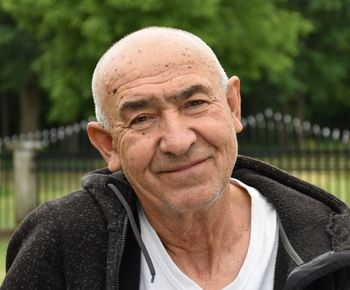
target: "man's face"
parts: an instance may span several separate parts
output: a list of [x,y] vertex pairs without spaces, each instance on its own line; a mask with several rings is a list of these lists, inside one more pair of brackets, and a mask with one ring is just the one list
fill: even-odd
[[204,65],[202,61],[193,61],[189,62],[180,58],[162,69],[162,64],[152,65],[145,64],[142,68],[142,73],[136,73],[123,74],[122,79],[118,78],[118,89],[110,105],[112,113],[112,126],[111,133],[113,141],[113,147],[116,151],[122,164],[122,168],[144,207],[163,209],[171,209],[180,212],[184,212],[208,207],[214,203],[223,191],[228,190],[230,175],[237,155],[236,130],[240,126],[239,121],[233,117],[225,95],[225,89],[221,84],[216,70]]

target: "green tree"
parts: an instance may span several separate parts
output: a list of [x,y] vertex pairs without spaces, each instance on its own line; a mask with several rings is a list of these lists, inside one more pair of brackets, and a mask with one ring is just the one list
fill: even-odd
[[309,25],[299,14],[276,6],[276,0],[195,0],[191,1],[133,0],[82,0],[78,1],[62,0],[2,0],[0,7],[15,19],[19,27],[37,40],[37,48],[40,53],[31,64],[38,77],[41,86],[47,90],[51,102],[50,119],[67,122],[79,117],[86,117],[92,113],[92,106],[90,85],[91,75],[98,58],[114,42],[126,34],[143,27],[153,25],[171,26],[186,29],[200,36],[214,48],[229,74],[235,73],[242,78],[245,92],[249,92],[249,85],[268,74],[274,75],[281,74],[292,67],[293,59],[298,54],[298,40],[301,35],[308,31]]
[[299,0],[290,3],[292,9],[298,9],[307,18],[313,23],[314,29],[312,33],[303,41],[300,54],[296,61],[294,75],[298,80],[300,84],[299,95],[308,108],[313,108],[307,113],[309,118],[327,125],[336,125],[345,128],[349,128],[350,92],[350,0],[338,0],[326,1],[322,0],[310,1],[303,1]]
[[37,84],[35,72],[31,69],[31,63],[37,57],[37,52],[34,39],[29,34],[24,31],[18,30],[12,18],[5,14],[0,12],[0,68],[0,92],[1,114],[1,128],[0,132],[4,135],[11,133],[9,122],[13,119],[11,115],[12,109],[16,103],[19,105],[20,114],[13,116],[16,120],[19,118],[19,127],[21,132],[35,131],[39,127],[40,105],[40,90]]
[[325,126],[336,126],[349,129],[350,90],[350,0],[340,0],[326,1],[322,0],[304,1],[300,0],[286,1],[281,0],[280,5],[285,9],[298,12],[311,23],[312,30],[300,39],[299,52],[294,59],[294,64],[281,74],[268,74],[254,86],[254,94],[263,93],[263,97],[258,105],[264,107],[270,96],[277,96],[278,102],[272,104],[277,108],[299,115],[303,119],[307,119]]

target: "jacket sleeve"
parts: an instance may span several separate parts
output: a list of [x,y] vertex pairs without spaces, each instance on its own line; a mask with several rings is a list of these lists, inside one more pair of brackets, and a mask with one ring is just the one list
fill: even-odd
[[18,228],[11,239],[7,250],[6,265],[6,269],[7,273],[0,290],[16,289],[65,289],[65,283],[63,267],[62,246],[59,233],[59,227],[53,213],[50,209],[47,204],[43,204],[32,212],[26,218]]

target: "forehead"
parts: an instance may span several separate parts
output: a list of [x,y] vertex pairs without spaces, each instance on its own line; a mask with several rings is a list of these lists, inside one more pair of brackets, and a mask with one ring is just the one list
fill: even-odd
[[189,54],[186,58],[183,54],[171,55],[164,54],[163,56],[160,50],[158,56],[155,56],[153,51],[149,54],[139,55],[116,62],[114,66],[111,62],[110,67],[106,69],[105,86],[105,90],[118,90],[129,85],[136,85],[139,83],[150,83],[160,81],[166,81],[175,78],[179,80],[183,77],[190,74],[194,74],[215,80],[217,68],[211,63],[207,62],[198,56]]
[[116,85],[121,86],[124,80],[128,82],[138,77],[147,77],[158,74],[170,69],[175,66],[183,65],[193,66],[191,65],[202,66],[202,69],[209,69],[213,70],[217,69],[217,63],[216,56],[207,45],[198,38],[190,34],[169,30],[152,30],[137,32],[123,39],[111,48],[103,57],[99,63],[97,72],[105,85],[116,84],[116,80],[121,81]]
[[213,90],[212,82],[205,76],[199,75],[193,72],[180,71],[179,75],[175,73],[164,74],[160,74],[156,76],[145,78],[137,79],[122,86],[120,88],[116,94],[117,99],[123,99],[128,97],[137,96],[137,97],[144,96],[167,97],[176,95],[180,92],[191,87],[197,87],[206,88],[206,90]]
[[[147,90],[151,91],[156,87],[168,90],[176,90],[177,86],[185,85],[185,83],[196,82],[198,78],[205,79],[214,87],[218,86],[220,82],[218,67],[215,56],[211,51],[197,40],[190,37],[171,37],[158,35],[155,37],[139,37],[135,39],[131,38],[121,42],[107,52],[100,62],[95,72],[96,76],[95,86],[103,100],[103,106],[109,106],[116,102],[115,98],[123,96],[129,90],[138,90],[142,89],[145,94]],[[174,92],[167,92],[170,94]]]
[[[167,107],[170,103],[175,104],[183,101],[199,93],[211,96],[214,89],[211,83],[207,78],[190,71],[190,70],[187,71],[181,67],[152,77],[137,79],[122,86],[111,101],[113,102],[110,107],[114,107],[114,111],[118,116],[122,116],[126,111],[136,111],[135,108],[144,108]],[[180,71],[180,73],[175,72]]]
[[142,73],[140,70],[133,71],[123,77],[115,79],[115,82],[112,82],[112,86],[117,88],[115,96],[135,93],[162,94],[171,94],[176,93],[176,91],[184,87],[196,84],[202,84],[208,87],[214,86],[216,80],[213,76],[215,72],[208,70],[204,70],[202,66],[183,64],[178,64],[166,70],[153,70],[153,74]]
[[166,85],[166,88],[162,89],[166,84],[158,84],[159,88],[155,88],[154,85],[141,85],[141,87],[132,88],[123,92],[123,97],[116,97],[116,115],[122,119],[126,117],[128,113],[133,113],[147,109],[157,109],[166,108],[171,104],[179,104],[198,94],[203,94],[210,98],[213,96],[211,87],[205,79],[203,80],[197,78],[195,82],[172,82],[176,88],[172,88]]

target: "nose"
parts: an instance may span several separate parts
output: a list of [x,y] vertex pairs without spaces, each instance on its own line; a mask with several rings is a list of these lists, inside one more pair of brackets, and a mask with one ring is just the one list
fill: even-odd
[[192,145],[196,142],[197,136],[196,132],[192,129],[191,129],[189,121],[183,119],[184,117],[172,115],[164,118],[161,126],[161,134],[160,145],[159,145],[161,152],[178,156],[182,155],[188,152]]

